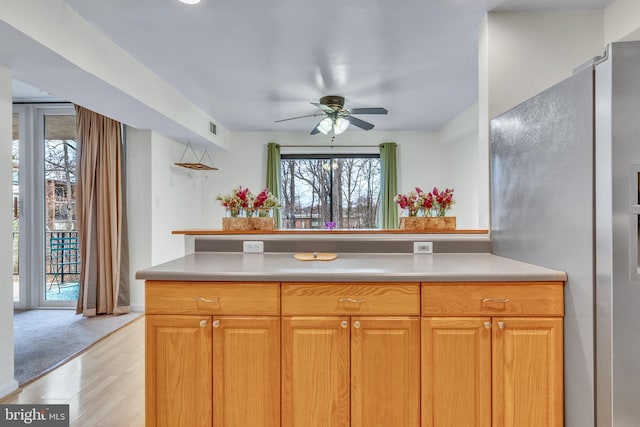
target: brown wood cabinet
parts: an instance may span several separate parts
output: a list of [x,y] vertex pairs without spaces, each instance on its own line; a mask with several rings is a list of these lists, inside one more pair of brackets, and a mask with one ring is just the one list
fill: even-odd
[[211,318],[207,316],[146,315],[146,352],[145,385],[146,425],[162,427],[189,426],[199,426],[206,427],[212,425],[212,384],[213,380],[212,361],[212,331]]
[[288,427],[376,426],[419,427],[420,320],[418,316],[420,288],[418,283],[282,283],[282,315],[298,315],[283,318],[283,336],[282,425]]
[[380,318],[354,317],[352,321],[351,354],[351,426],[356,427],[378,426],[383,427],[420,427],[419,407],[420,379],[418,374],[420,363],[420,320],[416,318]]
[[253,426],[276,427],[280,425],[280,319],[276,317],[256,318],[215,317],[213,331],[213,412],[214,426]]
[[[499,283],[439,284],[425,283],[422,288],[423,314],[422,325],[422,425],[426,427],[456,426],[501,427],[561,427],[563,423],[563,282],[537,283]],[[486,317],[476,317],[483,314],[492,314]],[[427,317],[435,315],[447,317]]]
[[422,427],[449,426],[491,427],[491,329],[485,326],[490,323],[490,318],[441,317],[443,318],[422,318]]
[[148,281],[146,285],[146,426],[357,427],[561,427],[563,423],[563,282],[381,283],[312,283],[164,282]]
[[350,336],[349,317],[298,317],[290,318],[284,317],[282,321],[282,354],[283,358],[282,369],[282,427],[306,426],[313,427],[350,427]]
[[316,426],[320,427],[419,426],[419,381],[420,327],[418,318],[402,317],[296,317],[283,319],[282,426],[291,427]]
[[209,426],[223,427],[240,426],[273,427],[280,426],[280,346],[279,283],[248,283],[146,282],[147,313],[146,320],[146,425],[174,427]]
[[493,323],[499,327],[492,327],[492,375],[493,427],[563,427],[563,331],[561,318],[494,318]]

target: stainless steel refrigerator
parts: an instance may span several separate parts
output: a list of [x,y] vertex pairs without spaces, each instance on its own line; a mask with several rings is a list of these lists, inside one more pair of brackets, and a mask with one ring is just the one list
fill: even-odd
[[495,254],[565,271],[569,278],[565,290],[564,338],[565,342],[565,427],[640,427],[640,277],[639,273],[640,209],[640,42],[622,42],[610,45],[604,55],[565,80],[492,120],[491,125],[491,235]]

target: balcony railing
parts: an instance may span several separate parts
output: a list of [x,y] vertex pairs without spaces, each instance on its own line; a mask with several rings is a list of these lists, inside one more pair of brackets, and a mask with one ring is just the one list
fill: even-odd
[[[77,242],[78,236],[77,231],[47,231],[45,234],[45,274],[53,276],[58,275],[61,281],[64,281],[64,276],[69,275],[77,275],[80,273],[79,256],[79,248]],[[14,276],[19,275],[18,249],[19,245],[19,232],[13,231],[13,255],[14,253],[13,272]]]

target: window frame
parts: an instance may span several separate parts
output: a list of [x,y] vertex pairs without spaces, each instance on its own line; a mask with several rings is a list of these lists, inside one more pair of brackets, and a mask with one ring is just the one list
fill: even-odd
[[[359,153],[355,152],[335,153],[323,153],[284,153],[280,155],[281,166],[285,160],[325,160],[330,161],[336,159],[378,159],[380,162],[380,153]],[[329,201],[330,221],[334,221],[333,214],[334,216],[334,202],[333,191],[330,191],[331,195]],[[333,176],[333,169],[330,169],[331,176],[330,181],[331,188],[332,188],[334,179]],[[380,229],[379,217],[377,218],[374,230],[375,229]],[[284,170],[281,170],[280,175],[281,187]],[[282,196],[284,198],[284,189],[280,188]],[[313,227],[313,224],[311,228],[320,229],[323,227]],[[378,205],[379,203],[380,195],[378,190]],[[294,230],[299,228],[286,228]],[[355,230],[358,228],[345,228]],[[283,227],[285,218],[283,216]],[[313,219],[311,217],[311,225]]]

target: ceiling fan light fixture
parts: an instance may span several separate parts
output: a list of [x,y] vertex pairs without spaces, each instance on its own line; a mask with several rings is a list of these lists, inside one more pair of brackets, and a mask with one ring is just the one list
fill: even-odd
[[348,120],[344,118],[340,117],[335,120],[334,127],[334,132],[337,136],[345,131],[346,131],[350,124],[349,120]]
[[317,126],[318,129],[322,134],[327,135],[331,130],[333,126],[333,124],[331,118],[327,117],[326,117],[319,122]]
[[201,0],[178,0],[184,4],[193,5],[200,3]]

